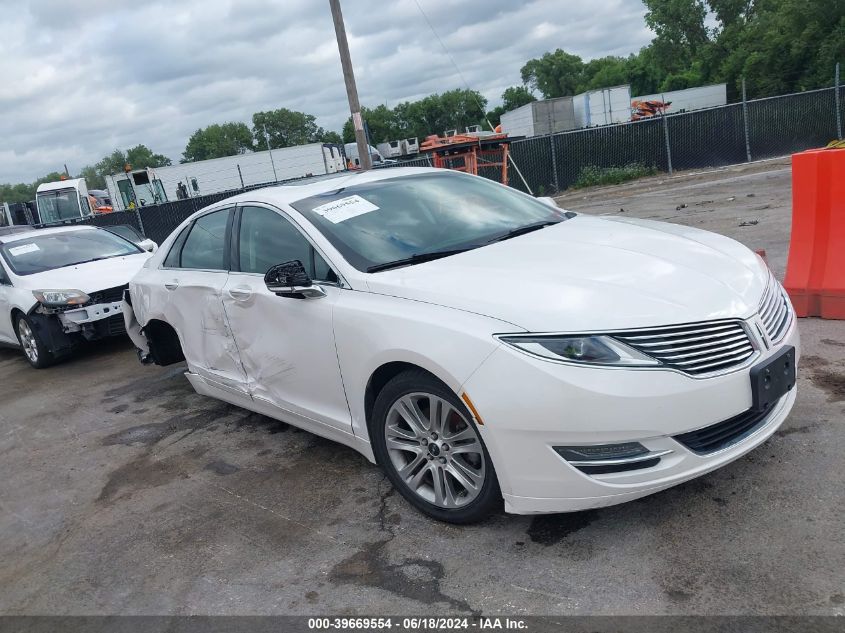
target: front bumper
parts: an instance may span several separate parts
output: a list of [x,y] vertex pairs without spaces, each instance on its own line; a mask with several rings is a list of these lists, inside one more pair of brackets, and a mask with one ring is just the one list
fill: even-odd
[[122,299],[121,301],[95,304],[75,309],[67,310],[58,314],[59,319],[65,331],[69,333],[82,331],[86,325],[92,324],[107,319],[118,317],[121,322],[123,321]]
[[[744,455],[770,437],[787,417],[797,397],[793,388],[752,431],[730,446],[706,455],[696,454],[672,437],[728,420],[752,408],[750,367],[709,378],[694,378],[672,370],[606,369],[568,365],[535,358],[504,345],[495,351],[462,387],[471,399],[484,423],[479,429],[495,466],[507,511],[519,514],[575,511],[617,504],[668,488],[716,469]],[[664,453],[655,466],[615,473],[585,474],[556,454],[554,446],[609,444],[637,441],[653,453]],[[797,359],[801,352],[796,321],[779,347],[759,354],[753,364],[765,361],[785,345],[794,345]]]

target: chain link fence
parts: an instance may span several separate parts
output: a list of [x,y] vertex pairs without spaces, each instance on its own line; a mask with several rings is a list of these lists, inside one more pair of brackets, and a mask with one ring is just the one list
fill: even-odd
[[536,195],[547,195],[559,192],[576,185],[586,170],[618,168],[634,165],[671,173],[675,170],[720,167],[785,155],[825,145],[836,139],[842,139],[842,122],[844,118],[845,87],[823,89],[681,113],[600,127],[572,131],[514,141],[511,145],[511,152],[526,181],[511,173],[509,185]]
[[[585,173],[599,170],[637,166],[647,171],[671,172],[678,170],[720,167],[785,155],[824,145],[841,137],[845,108],[845,87],[817,90],[629,122],[513,141],[510,146],[511,157],[519,169],[508,169],[509,185],[537,196],[551,195],[577,185]],[[160,244],[183,220],[202,208],[243,192],[277,184],[268,182],[229,191],[97,216],[85,221],[99,226],[129,224]],[[428,156],[417,159],[379,165],[377,169],[432,166]],[[485,169],[480,165],[479,173],[498,181],[501,169]]]

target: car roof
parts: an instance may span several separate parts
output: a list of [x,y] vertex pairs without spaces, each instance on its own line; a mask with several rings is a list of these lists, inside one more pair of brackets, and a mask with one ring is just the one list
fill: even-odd
[[98,230],[98,227],[87,225],[81,226],[68,226],[49,228],[37,229],[33,229],[20,232],[14,232],[10,234],[6,234],[0,233],[0,244],[29,239],[36,237],[52,234],[66,233],[73,232],[91,230]]
[[300,200],[324,193],[340,190],[355,185],[427,173],[454,173],[447,170],[424,167],[396,167],[384,169],[374,169],[366,171],[343,172],[332,177],[317,177],[253,190],[227,199],[212,206],[217,207],[235,203],[258,202],[287,205]]

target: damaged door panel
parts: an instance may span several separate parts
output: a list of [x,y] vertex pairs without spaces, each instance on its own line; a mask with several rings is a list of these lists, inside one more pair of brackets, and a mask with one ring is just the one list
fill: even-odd
[[[181,338],[181,348],[191,371],[203,377],[246,394],[246,380],[235,341],[226,319],[221,298],[223,289],[227,281],[227,273],[221,272],[191,271],[175,271],[172,279],[165,285],[168,298],[164,311],[164,321],[172,326]],[[159,344],[158,351],[167,354],[166,342],[160,338],[153,338],[153,346]],[[153,326],[147,337],[149,342],[150,334],[163,334]]]
[[223,302],[240,354],[250,394],[255,398],[351,433],[351,420],[338,364],[332,325],[333,308],[342,289],[324,286],[326,297],[312,300],[277,297],[266,289],[262,275],[232,274],[223,293]]
[[[161,309],[161,320],[178,332],[185,358],[192,372],[217,384],[241,394],[247,394],[245,374],[241,366],[238,351],[222,306],[222,291],[227,282],[229,259],[228,248],[233,209],[221,209],[199,216],[194,223],[183,231],[167,258],[164,268],[165,276],[155,287],[149,297],[139,297],[141,301],[154,301]],[[173,360],[173,336],[166,340],[169,330],[156,331],[155,326],[147,334],[150,351],[159,354],[162,360]]]
[[[351,419],[338,362],[332,322],[334,307],[343,291],[337,284],[338,278],[310,243],[289,220],[270,208],[246,206],[240,210],[240,223],[237,233],[237,254],[223,291],[222,300],[239,351],[250,394],[275,406],[315,420],[347,433],[351,433]],[[325,296],[312,299],[277,296],[265,286],[264,274],[270,267],[291,260],[299,260],[304,263],[309,275],[325,292]]]

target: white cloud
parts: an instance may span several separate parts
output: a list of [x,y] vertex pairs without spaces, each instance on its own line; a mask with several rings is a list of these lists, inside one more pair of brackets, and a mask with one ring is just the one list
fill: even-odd
[[[177,161],[192,131],[213,123],[250,120],[252,112],[281,107],[313,113],[324,128],[339,130],[349,115],[328,3],[320,0],[179,0],[124,4],[103,0],[0,0],[0,21],[4,26],[0,46],[0,182],[28,182],[67,163],[73,173],[116,149],[143,143]],[[529,59],[558,47],[587,58],[634,52],[650,41],[641,0],[594,0],[588,3],[565,3],[558,0],[418,0],[470,86],[481,91],[494,106],[505,87],[520,84],[519,68]],[[392,104],[464,86],[462,79],[412,0],[343,0],[343,8],[361,101],[364,105]]]

